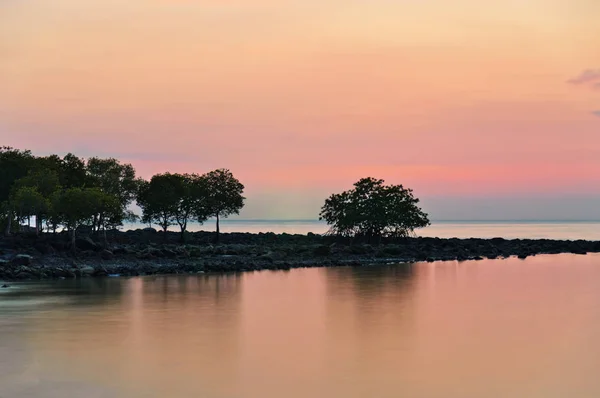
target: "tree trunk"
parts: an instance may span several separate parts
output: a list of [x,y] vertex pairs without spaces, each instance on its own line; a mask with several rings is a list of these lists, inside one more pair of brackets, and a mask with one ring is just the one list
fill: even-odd
[[163,242],[167,242],[167,233],[168,225],[165,221],[165,223],[161,225],[163,232]]
[[104,246],[107,250],[108,248],[108,244],[106,231],[106,227],[104,225],[103,228],[103,234]]
[[219,243],[220,233],[219,212],[218,214],[217,212],[216,217],[216,243]]
[[71,232],[71,250],[74,252],[76,252],[76,228],[73,228]]
[[12,212],[10,211],[8,211],[7,216],[7,224],[6,228],[5,233],[6,236],[10,235],[11,231],[12,217],[13,219]]

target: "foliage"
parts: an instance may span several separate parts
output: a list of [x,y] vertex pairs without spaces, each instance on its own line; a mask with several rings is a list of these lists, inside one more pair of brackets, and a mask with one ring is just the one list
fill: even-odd
[[172,225],[178,225],[184,238],[189,221],[193,219],[201,223],[212,217],[216,217],[218,234],[220,218],[239,213],[244,204],[243,186],[227,169],[219,169],[203,175],[170,173],[158,174],[146,181],[136,178],[136,172],[131,164],[125,164],[114,158],[103,159],[95,157],[85,160],[71,153],[64,156],[53,155],[36,157],[29,152],[2,146],[0,153],[0,218],[8,233],[12,225],[35,217],[36,230],[41,230],[44,220],[49,230],[55,231],[61,227],[72,232],[73,238],[78,226],[89,225],[94,233],[121,226],[124,220],[134,220],[138,218],[129,208],[134,201],[143,209],[143,222],[158,223],[165,232]]
[[56,192],[51,199],[52,215],[58,218],[60,221],[68,230],[73,231],[85,223],[89,223],[93,216],[102,206],[102,202],[104,194],[97,188],[69,188],[64,190]]
[[369,240],[384,237],[405,237],[413,234],[415,229],[425,227],[430,224],[428,217],[418,206],[419,200],[413,196],[413,191],[400,185],[385,185],[383,180],[371,178],[363,178],[354,184],[354,189],[330,196],[325,202],[320,214],[320,219],[325,221],[331,226],[330,233],[342,236],[353,237],[363,237]]
[[217,240],[220,231],[219,222],[220,217],[225,218],[232,214],[238,214],[243,207],[245,198],[243,195],[244,185],[238,180],[233,175],[228,169],[219,169],[210,172],[202,176],[202,180],[204,195],[204,200],[201,204],[202,208],[197,212],[200,216],[198,221],[202,222],[209,217],[216,217],[216,222]]
[[23,151],[9,147],[0,147],[0,205],[3,209],[5,222],[3,224],[6,234],[10,234],[13,217],[11,206],[8,203],[11,192],[16,181],[27,174],[31,166],[31,162],[33,158],[30,151]]
[[95,230],[101,227],[105,229],[107,225],[113,226],[120,226],[128,216],[127,206],[130,205],[135,198],[138,190],[139,180],[137,180],[135,170],[131,164],[122,164],[115,158],[102,159],[94,157],[87,160],[87,186],[96,187],[104,193],[112,198],[112,205],[105,209],[102,207],[100,212],[94,215],[92,223],[92,229]]
[[[31,216],[37,216],[47,211],[48,209],[48,200],[40,193],[36,187],[28,186],[22,186],[12,191],[9,203],[13,211],[17,216],[18,220],[21,221],[25,219],[29,220]],[[39,221],[35,224],[39,226]]]
[[198,204],[202,199],[201,180],[199,176],[195,174],[189,174],[166,173],[153,176],[149,182],[142,183],[138,192],[137,201],[138,205],[143,209],[143,215],[142,220],[145,222],[157,222],[165,232],[170,225],[179,225],[183,239],[189,221],[197,212],[202,207]]
[[59,176],[55,171],[48,169],[31,169],[28,174],[15,182],[15,187],[33,187],[43,196],[47,198],[60,188]]
[[73,154],[69,153],[63,157],[59,164],[60,166],[60,183],[65,188],[73,188],[77,187],[82,188],[86,185],[86,178],[87,180],[85,161]]
[[32,156],[30,151],[23,151],[9,147],[0,147],[0,203],[8,201],[12,189],[15,182],[27,174],[31,166]]
[[51,199],[51,219],[65,226],[71,233],[73,251],[75,247],[76,230],[82,225],[90,224],[94,216],[99,213],[110,214],[121,211],[118,202],[114,197],[104,193],[98,188],[69,188],[65,190],[55,192]]

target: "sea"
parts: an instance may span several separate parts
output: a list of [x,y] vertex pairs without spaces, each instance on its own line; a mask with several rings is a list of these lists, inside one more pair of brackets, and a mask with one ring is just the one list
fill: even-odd
[[[221,274],[162,275],[41,281],[8,282],[11,286],[0,290],[0,398],[280,398],[398,398],[508,398],[595,398],[600,397],[600,254],[535,255],[523,260],[517,258],[300,269]],[[480,222],[436,222],[418,233],[423,236],[582,239],[600,239],[600,222]],[[221,229],[230,232],[324,233],[328,227],[319,221],[226,220]],[[211,230],[212,224],[195,227]]]
[[[448,238],[489,238],[500,237],[508,239],[527,239],[600,240],[600,221],[550,221],[528,220],[488,221],[478,221],[461,220],[457,221],[433,221],[429,227],[416,230],[416,236]],[[323,234],[329,230],[325,222],[317,220],[230,220],[226,219],[221,221],[219,229],[223,232],[277,233],[300,234],[314,233]],[[215,225],[213,221],[209,221],[203,224],[191,223],[188,228],[189,231],[215,231]],[[130,229],[143,228],[149,226],[140,224],[127,224],[122,229]],[[177,231],[177,227],[172,226],[170,230]]]

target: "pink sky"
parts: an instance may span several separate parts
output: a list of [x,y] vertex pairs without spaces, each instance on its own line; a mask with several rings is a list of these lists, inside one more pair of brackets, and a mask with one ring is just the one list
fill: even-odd
[[[144,178],[161,171],[203,172],[220,167],[230,168],[247,187],[248,207],[242,217],[315,217],[322,200],[331,192],[348,188],[358,178],[369,175],[411,186],[434,218],[485,217],[468,211],[458,198],[494,203],[508,198],[494,218],[523,214],[542,197],[564,198],[565,209],[575,203],[570,198],[589,198],[575,218],[600,218],[600,173],[600,4],[595,0],[505,0],[497,3],[472,0],[326,0],[128,0],[8,0],[0,2],[0,144],[32,149],[36,154],[74,152],[82,156],[113,156],[134,164]],[[453,198],[457,207],[440,206],[440,198]],[[541,217],[562,218],[555,208]],[[535,198],[515,206],[513,198]]]

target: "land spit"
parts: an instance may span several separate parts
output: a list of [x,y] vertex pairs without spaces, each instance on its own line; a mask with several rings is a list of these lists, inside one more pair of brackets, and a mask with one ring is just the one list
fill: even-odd
[[185,234],[185,243],[180,243],[181,235],[174,232],[161,233],[149,228],[122,232],[114,230],[106,233],[82,235],[76,241],[76,251],[72,250],[67,233],[51,234],[21,234],[0,238],[0,280],[4,281],[113,276],[128,276],[164,274],[224,273],[263,270],[287,270],[293,268],[346,266],[364,266],[378,264],[494,259],[515,256],[522,258],[543,254],[600,252],[600,241],[531,239],[464,239],[420,238],[384,239],[374,244],[313,234],[299,235],[264,233],[225,233],[220,235],[219,244],[215,243],[216,234],[209,232],[195,232]]

